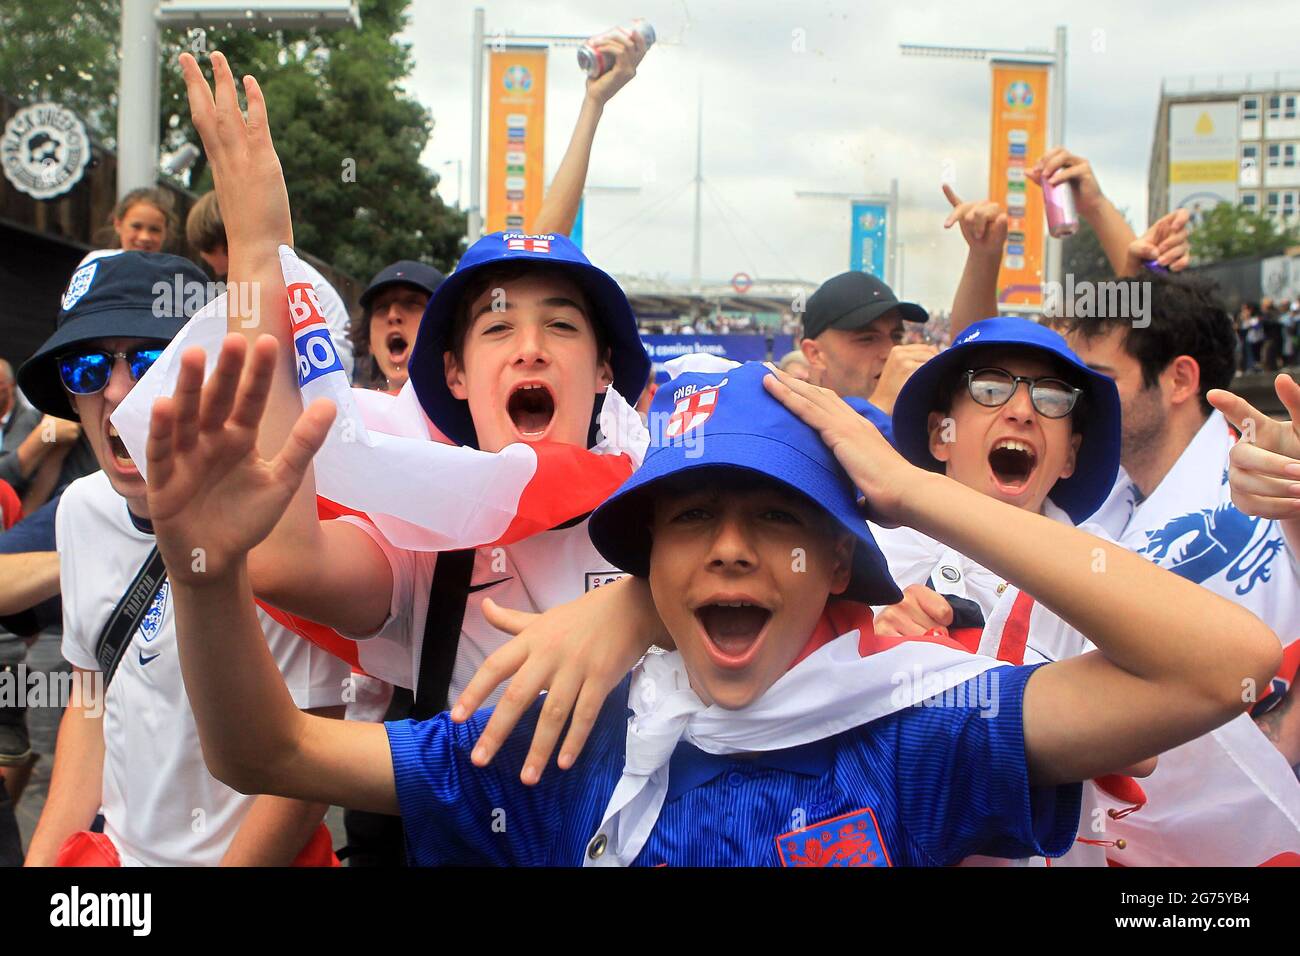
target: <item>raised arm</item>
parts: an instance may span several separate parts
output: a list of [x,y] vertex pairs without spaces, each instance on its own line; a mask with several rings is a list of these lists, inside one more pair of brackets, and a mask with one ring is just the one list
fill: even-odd
[[[230,258],[228,278],[228,330],[251,342],[268,333],[281,345],[258,438],[258,450],[269,459],[283,446],[302,409],[286,293],[278,253],[279,246],[293,243],[287,188],[271,137],[265,100],[254,77],[244,76],[243,84],[248,106],[247,117],[240,111],[234,77],[223,54],[211,54],[214,86],[210,88],[194,58],[187,53],[180,56],[193,122],[204,143],[225,225]],[[297,491],[285,507],[282,519],[248,559],[250,576],[257,594],[281,608],[348,633],[365,634],[380,627],[391,604],[392,574],[384,555],[364,531],[343,523],[318,521],[313,473],[309,466]]]
[[587,81],[584,99],[571,140],[548,190],[536,220],[531,226],[532,232],[570,234],[574,226],[584,191],[595,133],[607,102],[635,76],[637,66],[647,51],[644,40],[639,33],[623,31],[598,44],[597,48],[614,57],[614,65],[599,77]]
[[1247,709],[1256,688],[1266,688],[1281,658],[1277,637],[1251,612],[1124,549],[1068,525],[1011,506],[905,462],[873,427],[832,393],[776,372],[765,381],[771,393],[820,433],[883,523],[907,525],[943,542],[1000,575],[1043,604],[1098,645],[1099,652],[1043,666],[1028,683],[1024,701],[1024,734],[1031,779],[1037,785],[1088,779],[1143,760],[1206,733]]
[[990,200],[963,202],[948,184],[943,184],[943,192],[953,208],[943,227],[947,230],[957,223],[968,246],[967,260],[954,299],[950,316],[951,339],[956,340],[969,324],[998,315],[997,280],[1007,233],[1007,215],[1000,205]]
[[183,355],[175,395],[155,402],[147,448],[149,505],[159,548],[167,565],[175,611],[181,668],[207,764],[212,775],[243,793],[265,793],[386,813],[397,810],[389,746],[383,725],[335,720],[306,714],[296,708],[266,642],[255,610],[246,561],[248,551],[267,535],[295,491],[333,421],[334,409],[328,400],[318,400],[301,413],[277,455],[268,461],[257,450],[257,433],[277,360],[277,345],[269,335],[256,341],[245,373],[246,340],[228,335],[210,382],[204,387],[202,350],[189,350]]

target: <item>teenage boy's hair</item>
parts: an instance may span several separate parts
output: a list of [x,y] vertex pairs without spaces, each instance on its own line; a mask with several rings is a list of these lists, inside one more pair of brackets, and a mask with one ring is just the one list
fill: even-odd
[[209,253],[218,248],[227,245],[226,233],[215,191],[205,194],[197,201],[188,214],[186,222],[186,236],[190,245],[202,252]]
[[1088,383],[1081,380],[1075,372],[1056,359],[1046,356],[1037,349],[1023,347],[1019,350],[1015,344],[997,344],[982,348],[972,349],[969,360],[960,368],[963,374],[944,382],[942,387],[936,392],[934,406],[930,409],[946,415],[951,411],[954,400],[964,384],[964,373],[966,369],[977,369],[983,367],[996,367],[996,363],[989,356],[1022,350],[1025,355],[1037,358],[1046,358],[1052,368],[1052,374],[1073,386],[1084,389],[1070,414],[1072,431],[1080,434],[1087,419]]
[[575,286],[579,294],[579,303],[593,330],[596,343],[596,354],[601,361],[608,356],[612,347],[608,332],[595,314],[589,298],[579,284],[570,277],[564,270],[548,267],[531,262],[510,262],[484,269],[467,283],[461,296],[459,306],[450,336],[450,348],[458,365],[463,365],[464,344],[474,318],[471,312],[474,303],[485,291],[526,276],[539,275],[563,280]]
[[[1123,329],[1123,349],[1141,365],[1144,388],[1155,386],[1161,373],[1180,355],[1188,355],[1196,361],[1200,370],[1199,397],[1203,413],[1208,415],[1213,409],[1204,397],[1210,389],[1230,387],[1235,369],[1236,337],[1231,319],[1212,282],[1191,276],[1171,276],[1149,273],[1141,277],[1113,280],[1128,285],[1128,302],[1142,302],[1142,294],[1148,303],[1149,326],[1135,329],[1130,316],[1069,317],[1059,320],[1062,334],[1078,333],[1086,340],[1106,335],[1116,329]],[[1140,289],[1139,283],[1148,283],[1149,292]]]

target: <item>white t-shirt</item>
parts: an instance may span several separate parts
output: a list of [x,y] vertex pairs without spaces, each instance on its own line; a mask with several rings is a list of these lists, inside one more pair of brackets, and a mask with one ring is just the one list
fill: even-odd
[[[119,852],[123,865],[216,865],[224,855],[255,797],[237,793],[211,776],[204,763],[194,719],[182,681],[169,585],[165,584],[136,631],[108,689],[103,720],[105,747],[101,804],[106,834]],[[63,605],[63,656],[76,667],[99,671],[95,650],[101,628],[153,548],[154,537],[134,525],[126,504],[101,471],[74,481],[65,492],[55,519]],[[269,645],[296,705],[304,709],[342,704],[342,686],[350,671],[344,663],[280,627],[258,611]]]
[[[577,598],[589,590],[625,576],[598,553],[589,539],[586,520],[573,526],[544,532],[507,546],[478,548],[476,553],[448,698],[454,701],[486,658],[512,637],[490,626],[482,615],[482,600],[489,596],[501,607],[538,613]],[[410,551],[393,546],[375,526],[350,516],[339,519],[360,526],[386,554],[394,577],[389,617],[373,636],[358,639],[360,665],[370,674],[397,685],[415,688],[437,552]],[[504,688],[498,688],[484,705],[494,706]]]

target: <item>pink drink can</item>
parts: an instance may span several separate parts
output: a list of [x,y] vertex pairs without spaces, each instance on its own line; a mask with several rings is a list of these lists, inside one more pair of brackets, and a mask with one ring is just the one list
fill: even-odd
[[1044,179],[1042,186],[1049,236],[1060,239],[1073,235],[1078,230],[1078,221],[1071,187],[1067,181],[1053,186]]
[[[613,58],[598,49],[596,44],[612,36],[620,35],[618,30],[611,30],[590,39],[578,49],[577,58],[578,65],[587,72],[588,77],[593,79],[605,74],[613,65]],[[655,42],[656,36],[653,26],[644,20],[634,20],[627,31],[640,34],[648,48]]]

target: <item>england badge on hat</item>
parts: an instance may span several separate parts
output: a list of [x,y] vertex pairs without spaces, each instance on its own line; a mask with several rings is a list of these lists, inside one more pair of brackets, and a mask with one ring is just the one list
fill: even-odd
[[75,271],[71,278],[67,289],[61,299],[62,310],[66,312],[72,309],[79,300],[89,291],[98,268],[98,261],[91,261]]
[[725,378],[719,385],[693,392],[677,402],[672,415],[667,422],[664,433],[665,438],[676,438],[704,424],[712,414],[717,405],[719,389],[728,382]]
[[504,237],[506,241],[507,249],[511,251],[522,251],[538,253],[550,253],[551,236],[529,236],[514,234],[506,234]]

